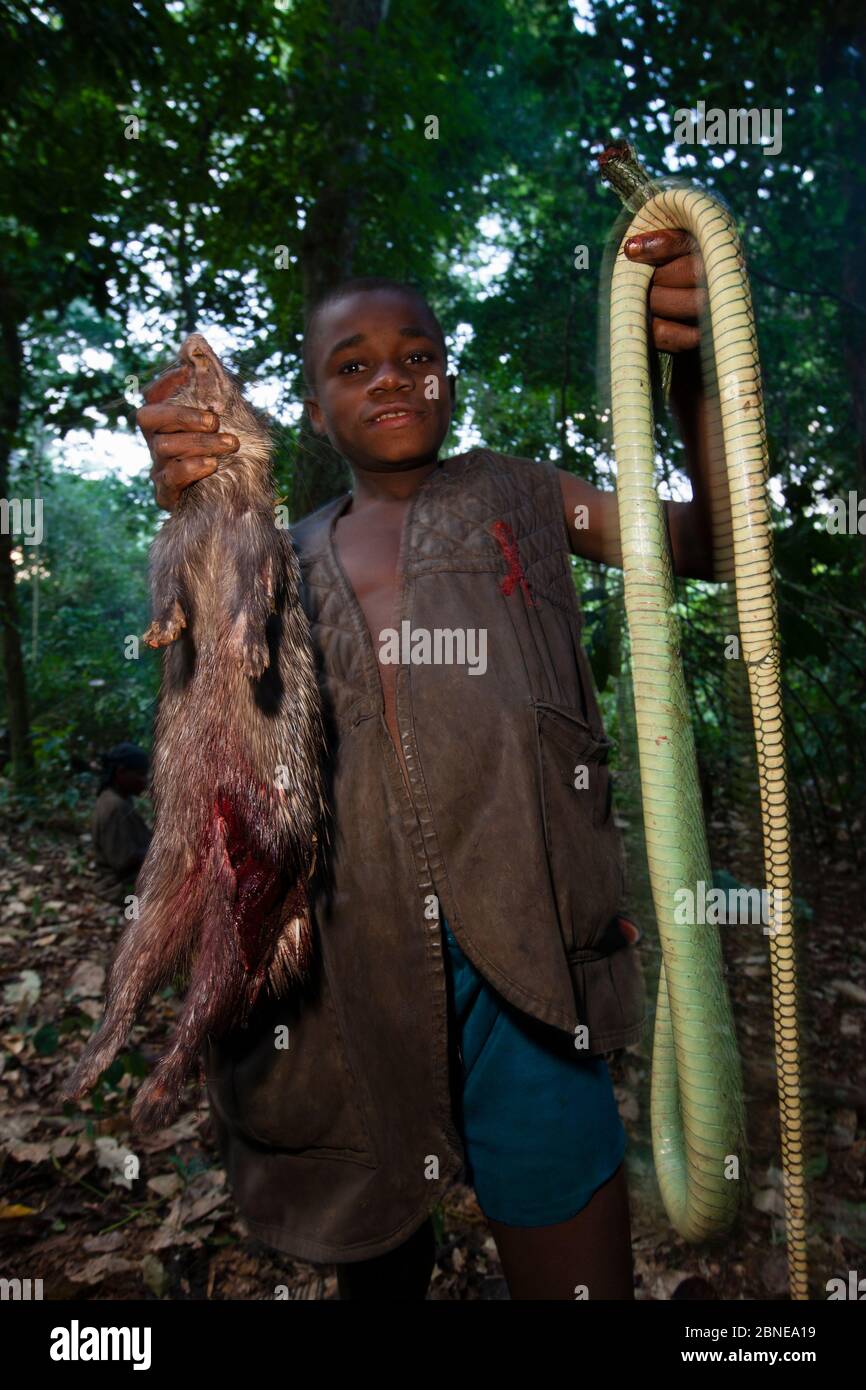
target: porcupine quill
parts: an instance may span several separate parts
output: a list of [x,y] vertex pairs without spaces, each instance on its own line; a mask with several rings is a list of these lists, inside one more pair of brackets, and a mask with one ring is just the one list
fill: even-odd
[[324,743],[318,686],[307,619],[299,600],[300,568],[287,531],[276,526],[268,428],[202,336],[193,334],[182,344],[178,364],[189,367],[189,383],[172,396],[173,403],[217,411],[221,428],[240,440],[238,451],[221,459],[215,472],[187,487],[151,547],[150,572],[153,620],[142,640],[165,650],[152,765],[151,791],[155,812],[154,835],[136,884],[139,916],[124,931],[109,973],[105,1014],[99,1030],[88,1043],[64,1091],[64,1099],[81,1098],[118,1054],[147,999],[179,974],[189,979],[186,996],[168,1049],[139,1090],[132,1111],[133,1126],[144,1132],[169,1123],[180,1109],[183,1087],[207,1038],[244,1023],[263,988],[281,993],[307,976],[313,950],[306,889],[323,823],[322,755]]

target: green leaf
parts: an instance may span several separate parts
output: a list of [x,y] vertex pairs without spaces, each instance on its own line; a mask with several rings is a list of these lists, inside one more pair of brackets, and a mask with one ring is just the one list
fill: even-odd
[[51,1055],[57,1051],[60,1039],[59,1029],[52,1023],[46,1023],[38,1029],[33,1038],[35,1049],[38,1055],[45,1056]]

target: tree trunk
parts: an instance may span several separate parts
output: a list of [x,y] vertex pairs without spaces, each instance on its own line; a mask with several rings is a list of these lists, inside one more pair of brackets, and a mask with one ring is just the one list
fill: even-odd
[[[333,150],[315,201],[309,211],[301,240],[300,261],[305,316],[324,290],[355,273],[354,261],[361,220],[362,172],[370,151],[366,142],[367,122],[373,103],[372,92],[358,96],[357,84],[352,80],[363,58],[352,39],[358,28],[373,33],[387,16],[389,0],[330,0],[330,40],[322,78],[325,91],[346,93],[342,106],[335,104],[332,110]],[[347,464],[326,438],[314,435],[305,411],[301,425],[293,473],[290,516],[295,521],[348,489],[351,483]],[[361,131],[362,136],[344,135],[346,131]]]
[[[0,532],[0,647],[3,663],[10,756],[13,781],[21,787],[31,778],[34,765],[29,722],[27,690],[20,635],[11,525]],[[9,499],[11,454],[20,418],[22,378],[22,350],[11,290],[5,282],[0,281],[0,332],[2,339],[0,350],[0,498]]]
[[351,489],[352,481],[348,465],[326,437],[314,434],[306,410],[302,418],[295,450],[290,497],[289,520],[291,524],[298,521],[327,502]]
[[[866,314],[862,306],[866,305],[866,200],[866,187],[853,176],[851,182],[854,186],[849,190],[848,213],[843,234],[845,247],[842,259],[842,291],[848,301],[860,309],[843,306],[840,315],[844,357],[851,385],[856,446],[858,491],[860,497],[866,497]],[[866,570],[866,534],[862,534],[861,562]]]
[[[847,302],[840,308],[840,327],[843,356],[851,384],[859,493],[866,496],[866,183],[859,160],[847,141],[840,134],[835,137],[835,148],[838,153],[838,178],[834,191],[837,205],[843,212],[840,234],[841,255],[839,268],[842,294]],[[830,107],[840,113],[853,109],[862,111],[866,96],[866,27],[859,10],[842,1],[822,19],[829,37],[818,67]],[[864,535],[861,561],[866,569],[866,539]]]
[[187,235],[187,209],[182,205],[180,216],[177,245],[177,261],[182,333],[186,336],[195,332],[198,328],[196,298],[190,279],[190,262]]

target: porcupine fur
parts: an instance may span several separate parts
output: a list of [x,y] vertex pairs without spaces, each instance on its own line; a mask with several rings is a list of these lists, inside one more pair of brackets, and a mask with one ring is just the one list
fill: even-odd
[[189,367],[189,383],[172,395],[172,402],[217,411],[221,429],[239,437],[239,449],[219,460],[216,472],[186,488],[151,547],[150,570],[153,620],[143,641],[165,650],[152,762],[151,791],[155,814],[154,835],[136,884],[139,916],[125,929],[109,971],[104,1021],[85,1049],[65,1090],[66,1098],[77,1098],[91,1089],[123,1045],[141,1009],[154,992],[179,975],[189,983],[169,1048],[137,1094],[131,1121],[142,1132],[170,1123],[180,1109],[182,1089],[206,1039],[245,1022],[263,986],[277,994],[305,981],[311,964],[312,936],[306,888],[323,828],[322,719],[309,627],[299,600],[300,569],[288,532],[276,526],[268,428],[201,335],[193,333],[182,345],[178,362]]

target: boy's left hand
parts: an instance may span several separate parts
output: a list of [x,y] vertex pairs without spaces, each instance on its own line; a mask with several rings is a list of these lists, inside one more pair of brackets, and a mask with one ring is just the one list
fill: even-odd
[[650,283],[649,304],[651,315],[652,340],[657,349],[674,354],[693,350],[700,345],[699,316],[707,304],[705,269],[695,239],[684,229],[658,229],[630,238],[624,252],[630,260],[657,267]]

